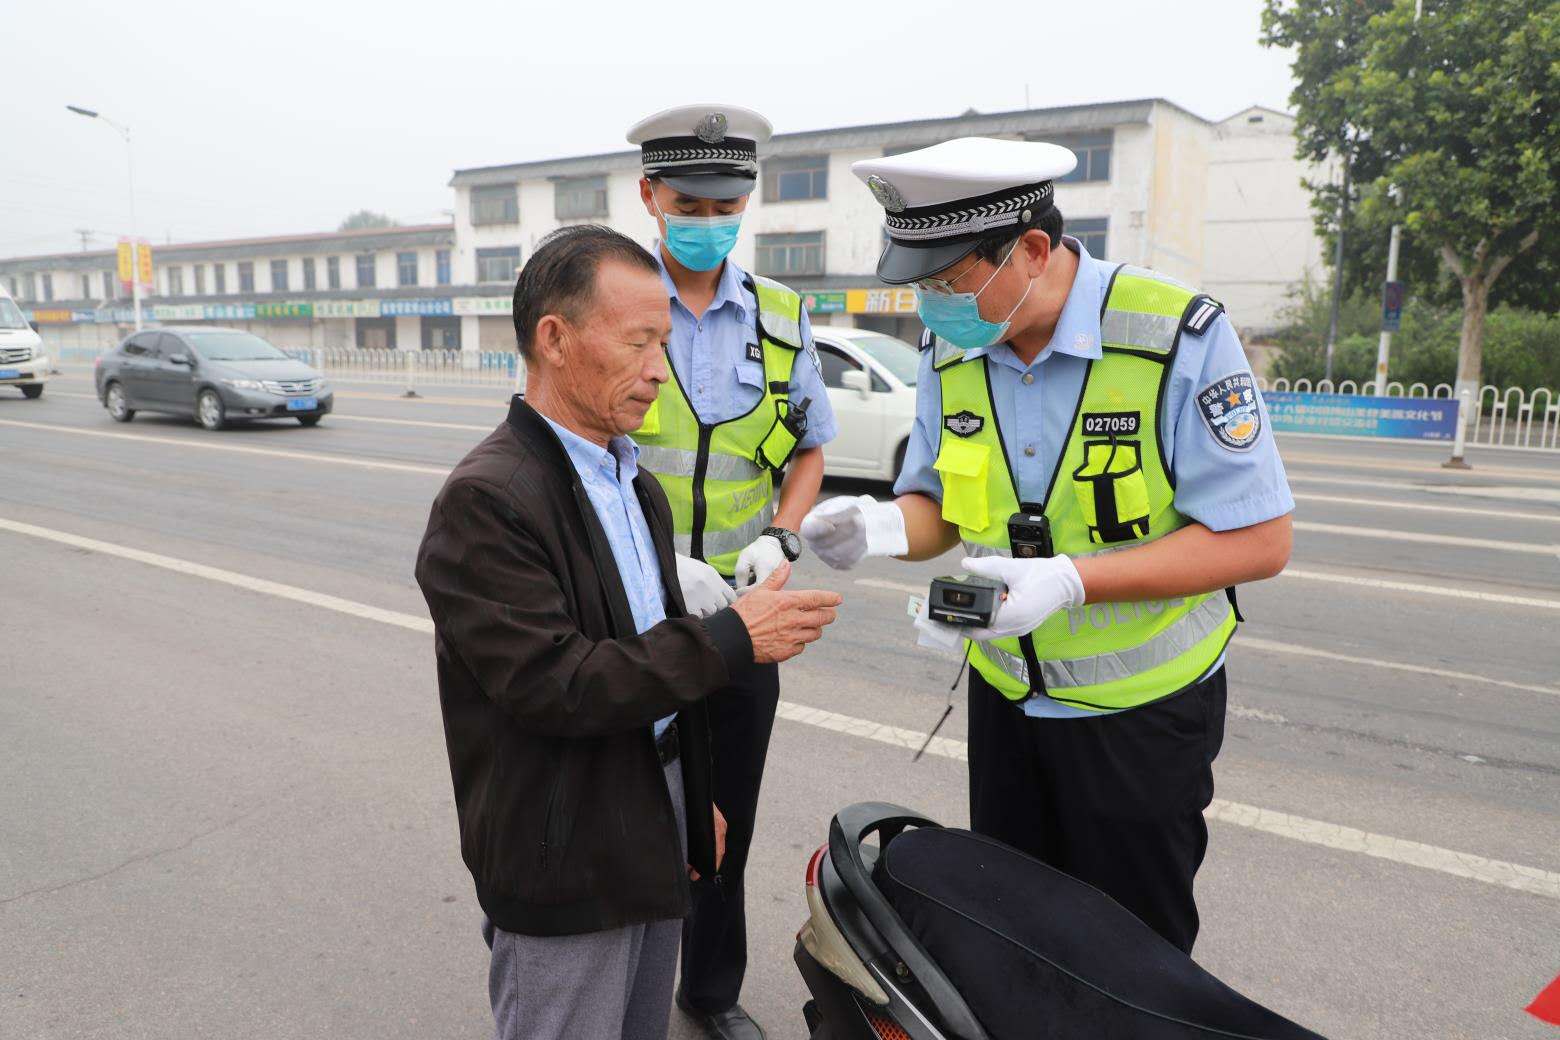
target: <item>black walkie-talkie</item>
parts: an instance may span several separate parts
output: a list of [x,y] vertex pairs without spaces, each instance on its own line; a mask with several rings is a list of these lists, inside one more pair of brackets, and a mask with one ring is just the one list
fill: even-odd
[[1019,512],[1011,515],[1007,523],[1012,558],[1050,558],[1055,555],[1049,520],[1044,514],[1043,508],[1029,503],[1021,503]]

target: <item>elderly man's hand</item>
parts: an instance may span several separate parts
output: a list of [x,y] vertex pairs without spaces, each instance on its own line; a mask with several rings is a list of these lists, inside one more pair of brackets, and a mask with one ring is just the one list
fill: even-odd
[[754,659],[758,664],[784,661],[801,653],[806,644],[819,639],[823,627],[836,619],[836,607],[843,601],[839,594],[820,590],[783,591],[791,572],[791,564],[787,562],[774,570],[764,582],[743,594],[732,607],[743,620],[753,645]]
[[[715,841],[715,866],[718,873],[723,860],[725,851],[728,826],[727,821],[718,806],[712,806]],[[689,864],[688,871],[691,880],[696,881],[700,880],[700,873]]]

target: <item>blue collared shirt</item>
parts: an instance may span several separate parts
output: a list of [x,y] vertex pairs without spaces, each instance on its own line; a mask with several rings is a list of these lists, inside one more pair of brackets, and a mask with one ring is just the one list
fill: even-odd
[[[1174,500],[1177,511],[1217,532],[1255,525],[1292,512],[1294,503],[1259,394],[1262,428],[1255,443],[1238,452],[1218,441],[1200,414],[1195,393],[1230,375],[1251,372],[1244,350],[1228,318],[1221,314],[1202,336],[1183,333],[1166,388],[1160,419],[1166,462],[1177,476]],[[1089,360],[1101,357],[1100,312],[1114,264],[1093,259],[1074,238],[1063,241],[1079,255],[1078,270],[1049,344],[1027,367],[1006,343],[967,352],[966,357],[988,356],[992,395],[1001,432],[1022,502],[1041,503],[1066,439]],[[932,350],[922,356],[917,392],[917,415],[895,493],[921,493],[941,502],[941,480],[934,467],[943,420],[940,381],[932,366]],[[1024,703],[1028,714],[1055,717],[1092,715],[1043,698],[1032,698]]]
[[[661,572],[649,529],[632,482],[637,475],[638,446],[627,436],[614,437],[605,449],[543,416],[558,436],[585,489],[608,539],[639,634],[666,619]],[[676,716],[669,716],[654,723],[654,734],[659,737]]]
[[[764,365],[748,357],[747,346],[758,342],[755,320],[758,311],[756,296],[745,288],[746,273],[731,259],[724,261],[714,298],[704,314],[697,319],[683,303],[666,269],[659,242],[650,248],[659,266],[671,305],[672,331],[667,351],[675,374],[697,416],[705,423],[723,422],[746,414],[757,405],[764,391]],[[819,368],[806,307],[801,310],[800,326],[804,350],[796,359],[790,385],[790,400],[797,403],[809,397],[807,431],[798,443],[798,450],[820,446],[833,440],[838,430]]]

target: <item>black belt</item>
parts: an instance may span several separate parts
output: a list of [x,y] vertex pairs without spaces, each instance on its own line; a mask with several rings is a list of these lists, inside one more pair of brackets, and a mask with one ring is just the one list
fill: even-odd
[[680,745],[677,726],[674,722],[656,739],[656,747],[661,764],[666,767],[677,761],[680,756]]

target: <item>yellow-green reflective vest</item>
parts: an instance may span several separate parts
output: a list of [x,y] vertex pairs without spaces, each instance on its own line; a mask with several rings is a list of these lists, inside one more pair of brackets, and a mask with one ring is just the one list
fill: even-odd
[[[1189,521],[1174,508],[1174,478],[1165,462],[1160,424],[1162,398],[1184,323],[1205,312],[1206,296],[1155,273],[1123,265],[1114,273],[1101,314],[1102,357],[1089,363],[1069,430],[1043,503],[1057,553],[1076,557],[1144,544],[1185,526]],[[1094,603],[1056,613],[1027,636],[967,644],[969,660],[986,680],[1013,701],[1043,695],[1078,708],[1107,711],[1136,707],[1174,694],[1199,680],[1220,658],[1237,624],[1231,602],[1223,592],[1143,602]],[[934,346],[945,418],[935,466],[943,483],[942,516],[957,526],[968,555],[1010,555],[1007,525],[1020,504],[989,390],[986,357],[964,360],[964,352],[938,342]]]
[[775,511],[773,473],[782,470],[794,452],[799,436],[786,421],[792,415],[789,394],[793,368],[801,348],[801,296],[778,282],[755,276],[750,286],[758,302],[757,330],[764,370],[763,396],[749,412],[721,423],[703,423],[694,412],[675,368],[633,438],[640,446],[639,464],[656,475],[667,495],[673,513],[677,552],[704,560],[725,576],[733,575],[739,553],[770,525]]

